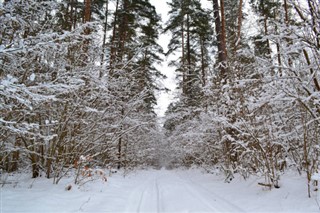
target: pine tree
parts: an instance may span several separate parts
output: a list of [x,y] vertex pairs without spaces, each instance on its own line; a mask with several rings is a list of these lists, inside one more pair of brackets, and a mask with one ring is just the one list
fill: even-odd
[[[156,90],[160,89],[153,79],[158,79],[163,77],[158,70],[155,69],[154,64],[161,61],[162,48],[157,43],[158,36],[160,27],[159,23],[160,19],[156,12],[154,7],[146,0],[132,1],[124,0],[122,1],[117,1],[112,26],[112,34],[110,40],[110,66],[109,75],[112,82],[114,82],[114,88],[111,88],[111,92],[115,98],[116,105],[118,105],[118,111],[120,119],[125,121],[119,127],[120,132],[132,127],[132,123],[126,123],[128,119],[140,119],[141,123],[149,121],[152,126],[156,116],[153,109],[156,103],[155,94]],[[128,157],[127,155],[134,146],[129,143],[129,139],[123,137],[119,137],[118,144],[118,156],[119,162],[118,167],[124,165],[123,160]],[[137,98],[136,102],[135,109],[129,108],[128,104]],[[143,113],[145,116],[138,117],[135,113]],[[130,138],[130,141],[134,139]]]
[[228,73],[227,72],[227,61],[228,57],[227,53],[226,34],[226,24],[225,15],[224,0],[220,0],[220,6],[218,0],[212,0],[213,6],[213,14],[215,22],[215,26],[218,54],[218,67],[220,70],[220,78],[225,79]]
[[[208,67],[208,47],[210,40],[209,16],[207,14],[202,8],[200,2],[196,0],[192,0],[180,1],[176,0],[168,4],[171,8],[170,13],[170,18],[163,32],[171,31],[172,37],[168,46],[167,56],[180,50],[181,55],[178,59],[179,63],[171,61],[171,65],[173,65],[177,68],[176,71],[181,73],[182,77],[180,83],[182,91],[182,97],[186,98],[186,103],[192,105],[199,104],[199,98],[201,91],[201,86],[205,85],[206,79],[206,74]],[[200,61],[200,63],[196,62]]]

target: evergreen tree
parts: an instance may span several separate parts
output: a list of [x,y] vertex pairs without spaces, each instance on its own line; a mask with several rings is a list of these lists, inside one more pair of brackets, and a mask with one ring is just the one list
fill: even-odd
[[[142,123],[150,121],[150,126],[155,120],[156,116],[153,109],[156,103],[154,92],[159,89],[153,79],[158,79],[163,77],[158,70],[155,69],[154,64],[161,61],[160,54],[162,54],[162,48],[157,44],[157,40],[160,27],[159,23],[160,19],[156,12],[154,7],[147,0],[135,1],[130,1],[124,0],[122,1],[117,1],[112,26],[113,26],[112,33],[110,40],[110,70],[109,74],[112,82],[117,82],[114,88],[111,88],[111,92],[115,98],[116,104],[118,108],[119,117],[126,120],[127,118],[136,117]],[[128,149],[136,147],[134,145],[128,146],[129,141],[121,136],[118,141],[118,150],[119,160],[122,161],[123,157],[123,143]],[[139,102],[136,102],[136,108],[134,112],[128,103],[133,99],[138,98]],[[122,123],[119,128],[121,132],[125,128],[129,128],[133,125],[129,123]],[[146,116],[138,116],[134,113],[142,113]],[[130,138],[130,144],[133,144],[133,138]]]
[[171,64],[177,68],[176,71],[181,73],[182,77],[179,84],[182,91],[182,97],[186,99],[187,105],[195,105],[199,104],[201,90],[201,86],[205,85],[206,79],[206,74],[208,70],[209,59],[208,54],[208,46],[211,38],[210,35],[209,17],[202,7],[199,1],[195,0],[190,0],[182,1],[176,0],[168,3],[171,8],[169,12],[170,18],[163,32],[171,31],[172,37],[168,46],[167,56],[168,55],[178,52],[182,52],[177,62],[172,61]]
[[[153,66],[160,59],[161,49],[156,41],[158,35],[159,19],[153,7],[147,1],[125,2],[130,6],[125,13],[122,5],[116,23],[120,44],[116,47],[118,65],[111,69],[105,67],[106,63],[101,63],[101,55],[106,58],[111,44],[103,43],[100,29],[104,30],[105,36],[109,28],[106,22],[109,15],[108,5],[109,1],[87,1],[81,2],[75,1],[8,1],[1,5],[0,21],[7,27],[1,29],[0,49],[1,91],[1,104],[0,108],[1,118],[1,149],[0,154],[1,168],[8,172],[27,167],[27,162],[32,170],[32,177],[37,177],[43,173],[49,178],[54,177],[55,184],[84,156],[94,159],[95,164],[101,166],[124,166],[128,168],[155,162],[154,158],[146,156],[155,151],[152,136],[159,137],[155,133],[158,128],[153,110],[155,102],[154,94],[156,87],[155,79],[161,75]],[[84,165],[79,163],[75,182],[79,183],[79,172]],[[127,33],[126,27],[132,31]]]

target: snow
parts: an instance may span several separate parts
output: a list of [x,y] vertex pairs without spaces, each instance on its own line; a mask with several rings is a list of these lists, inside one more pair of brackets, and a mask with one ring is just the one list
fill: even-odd
[[314,173],[316,174],[313,174],[311,178],[312,180],[316,180],[319,181],[320,179],[320,174],[318,173]]
[[[107,182],[97,179],[80,186],[72,184],[72,177],[63,179],[58,185],[52,185],[52,179],[41,178],[32,179],[21,176],[17,183],[8,184],[1,188],[1,207],[0,212],[6,213],[23,212],[27,213],[44,212],[149,212],[320,212],[315,197],[307,198],[307,187],[305,178],[296,174],[287,174],[282,177],[280,189],[267,190],[257,184],[262,179],[254,176],[248,180],[244,180],[239,177],[228,183],[224,183],[224,176],[220,175],[204,173],[198,169],[190,170],[163,170],[146,170],[133,172],[124,177],[123,173],[117,173],[108,178]],[[64,188],[71,183],[72,189],[68,191]]]
[[30,81],[34,81],[36,77],[34,73],[32,73],[29,78]]

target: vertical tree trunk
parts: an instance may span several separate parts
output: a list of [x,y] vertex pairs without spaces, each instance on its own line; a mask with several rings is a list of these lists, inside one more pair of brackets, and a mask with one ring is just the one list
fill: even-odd
[[123,0],[123,12],[120,29],[119,30],[120,36],[119,34],[120,39],[119,48],[119,52],[118,56],[121,61],[123,57],[125,52],[125,44],[127,40],[128,28],[128,17],[127,13],[129,13],[129,4],[128,0]]
[[15,143],[15,146],[17,150],[13,151],[12,156],[12,164],[10,169],[10,173],[12,171],[17,171],[18,169],[18,165],[20,154],[19,149],[18,151],[18,147],[20,147],[20,142],[19,144],[18,139]]
[[109,2],[110,1],[106,0],[106,4],[105,15],[104,30],[103,41],[103,48],[105,48],[106,42],[106,37],[108,25],[108,6]]
[[122,137],[120,137],[118,143],[118,163],[117,168],[120,169],[121,168],[122,160],[121,156],[122,154]]
[[70,30],[71,30],[73,26],[73,30],[74,29],[76,28],[77,20],[77,10],[75,6],[77,4],[77,0],[72,0],[71,3],[71,12],[70,14],[71,18],[70,16],[71,23]]
[[118,15],[119,0],[117,0],[116,3],[115,11],[114,13],[114,17],[112,33],[110,55],[110,74],[112,77],[113,73],[113,66],[116,56],[116,45],[115,43],[117,27]]
[[204,41],[203,38],[200,38],[201,52],[201,74],[202,82],[202,86],[205,87],[206,83],[206,78],[205,65],[205,61],[204,57],[205,53],[204,49],[205,49],[204,45]]
[[224,4],[224,0],[220,0],[220,4],[221,20],[221,42],[222,54],[222,60],[225,66],[226,66],[227,56],[226,39],[226,22],[225,17]]
[[243,0],[240,0],[239,4],[238,15],[238,20],[237,33],[237,37],[235,45],[235,52],[234,50],[235,54],[241,42],[241,36],[242,20],[242,14]]
[[287,26],[289,24],[289,20],[288,7],[287,0],[284,0],[284,4],[285,14],[285,20]]
[[[108,23],[108,6],[109,2],[110,1],[106,0],[106,5],[105,18],[103,33],[103,40],[102,49],[101,60],[100,65],[102,65],[105,59],[106,42],[107,33]],[[103,74],[102,70],[100,70],[99,75],[100,79],[103,75]]]
[[[289,16],[288,7],[287,0],[284,0],[284,4],[285,16],[285,21],[287,28],[289,25]],[[288,63],[289,67],[293,67],[292,66],[293,63],[291,58],[289,56]],[[290,44],[292,44],[292,41],[288,38],[285,40]]]
[[18,150],[16,151],[14,151],[12,155],[14,156],[12,156],[13,160],[11,170],[12,171],[17,171],[18,169],[19,154],[20,154]]
[[184,44],[185,46],[184,28],[184,21],[183,19],[181,25],[181,29],[182,45],[181,43],[182,51],[182,72],[183,78],[182,83],[183,81],[182,86],[182,93],[185,94],[186,94],[186,81],[185,64],[185,49]]
[[[120,169],[122,165],[122,137],[124,136],[120,135],[118,142],[118,163],[117,168]],[[121,115],[123,119],[124,116],[124,109],[122,106],[121,111]],[[120,134],[122,134],[123,127],[122,125],[124,124],[121,124],[120,129]]]
[[[68,28],[69,31],[73,30],[72,29],[73,24],[72,26],[73,16],[72,18],[73,14],[73,0],[70,0],[67,5],[66,12],[65,16],[69,18],[70,20],[70,25],[65,27]],[[70,14],[69,11],[69,5],[70,7]]]
[[[218,59],[221,77],[225,80],[227,72],[226,65],[227,58],[226,43],[225,25],[224,8],[224,1],[220,0],[221,7],[220,11],[219,8],[218,0],[213,0],[213,8],[215,23],[216,33],[218,45]],[[219,11],[221,12],[221,18]]]
[[51,159],[47,159],[46,168],[47,166],[46,171],[46,177],[49,178],[50,178],[51,170],[52,160]]
[[281,66],[282,66],[281,54],[280,50],[280,46],[279,42],[276,43],[277,55],[279,70],[279,76],[282,77],[282,70]]
[[32,167],[32,178],[36,178],[39,177],[40,173],[40,169],[38,163],[39,160],[37,156],[35,155],[37,154],[30,154],[31,161]]
[[5,171],[10,171],[10,155],[6,155],[4,158],[5,166]]
[[186,96],[187,94],[190,98],[191,92],[192,82],[192,78],[191,61],[191,55],[190,38],[190,27],[189,12],[187,15],[186,25],[187,23],[187,44],[186,42],[187,48],[187,61],[188,65],[187,70],[187,92]]
[[[266,15],[268,14],[264,15],[264,33],[267,37],[268,33],[268,15]],[[269,39],[266,39],[267,47],[266,46],[267,50],[267,57],[271,58],[271,51]],[[275,72],[273,69],[273,67],[271,71],[271,76],[274,76]]]
[[[274,42],[276,43],[277,58],[278,64],[278,68],[279,66],[278,70],[279,76],[282,77],[282,68],[281,68],[282,66],[281,53],[279,41]],[[278,33],[278,28],[276,24],[275,27],[275,33]],[[274,10],[274,19],[276,19],[276,15],[277,13],[275,9]]]
[[[268,17],[269,16],[265,15],[264,20],[264,31],[265,35],[268,35]],[[267,40],[267,48],[268,56],[271,56],[270,43],[268,38]]]
[[315,11],[318,4],[313,2],[313,0],[309,0],[307,1],[308,3],[309,11],[311,16],[312,22],[312,29],[315,35],[316,43],[318,49],[320,49],[320,33],[319,33],[317,28],[319,23],[317,19],[319,14],[319,8],[318,11]]
[[310,185],[311,179],[311,175],[312,175],[310,171],[310,162],[308,156],[309,152],[308,151],[308,137],[307,128],[305,124],[304,125],[304,132],[303,141],[304,139],[303,148],[303,157],[305,169],[307,174],[308,188],[308,196],[310,199],[311,195]]
[[[86,54],[83,54],[80,58],[81,67],[82,66],[86,66],[88,63],[88,53],[90,40],[88,39],[84,39],[83,44],[83,52]],[[83,23],[85,23],[90,22],[91,18],[91,0],[85,0],[85,6],[84,10]],[[91,32],[90,28],[88,27],[87,26],[84,30],[84,34],[87,35],[89,35]]]
[[85,6],[84,17],[84,21],[83,21],[84,23],[89,22],[90,22],[91,18],[91,0],[85,0]]

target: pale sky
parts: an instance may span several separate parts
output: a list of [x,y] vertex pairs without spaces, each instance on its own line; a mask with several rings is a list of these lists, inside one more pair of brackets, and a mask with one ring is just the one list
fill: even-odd
[[[166,110],[169,104],[175,99],[175,95],[177,91],[175,90],[176,86],[176,82],[175,78],[176,78],[175,72],[173,67],[167,67],[167,63],[175,58],[174,56],[170,56],[169,58],[163,57],[164,61],[163,61],[162,65],[156,66],[161,72],[167,76],[167,79],[163,80],[162,82],[165,87],[172,91],[168,93],[162,92],[157,95],[157,100],[158,104],[155,109],[155,110],[159,117],[163,117]],[[254,35],[257,31],[257,27],[259,26],[256,21],[256,18],[248,5],[249,0],[244,0],[244,8],[246,15],[247,13],[247,17],[244,21],[243,24],[246,30],[246,34]],[[150,3],[154,5],[156,8],[157,13],[161,15],[162,19],[162,26],[166,23],[169,17],[168,15],[169,7],[166,3],[172,0],[150,0]],[[166,35],[161,34],[158,42],[163,48],[166,53],[167,50],[167,46],[169,42],[170,38],[170,33],[164,34]],[[211,8],[212,4],[207,0],[201,0],[201,3],[204,8]]]
[[[155,109],[155,110],[159,117],[163,117],[166,110],[169,104],[174,100],[176,91],[175,89],[176,87],[176,82],[175,78],[176,78],[175,72],[173,67],[168,67],[167,64],[169,61],[175,58],[174,56],[168,57],[170,58],[163,57],[164,61],[162,65],[156,66],[161,72],[167,76],[167,79],[163,80],[162,82],[165,87],[171,90],[169,93],[163,92],[157,95],[157,100],[158,104]],[[164,25],[167,21],[169,17],[168,15],[169,7],[166,3],[171,1],[169,0],[150,0],[150,3],[156,7],[156,9],[157,13],[161,15],[162,19],[162,24],[164,27]],[[167,46],[169,42],[170,38],[170,33],[166,33],[168,34],[162,34],[159,39],[159,43],[163,48],[166,53],[167,50]],[[201,0],[202,5],[206,8],[211,7],[211,5],[209,1],[205,0]]]
[[[169,93],[163,92],[157,95],[157,99],[158,105],[157,105],[155,110],[159,117],[165,116],[164,115],[164,114],[169,104],[173,101],[174,97],[175,88],[176,88],[174,68],[170,67],[167,66],[167,62],[170,60],[164,56],[164,58],[163,56],[164,62],[160,65],[155,66],[161,71],[161,72],[167,76],[167,79],[163,80],[162,82],[165,87],[171,90]],[[150,0],[150,3],[153,4],[156,8],[157,13],[161,15],[162,19],[162,25],[164,25],[168,19],[168,15],[169,8],[167,4],[167,0]],[[170,38],[170,34],[166,34],[161,34],[158,42],[163,48],[166,53],[167,50],[167,46],[169,42]]]

